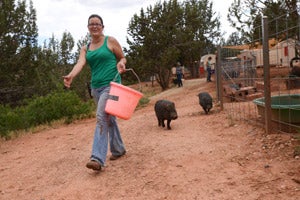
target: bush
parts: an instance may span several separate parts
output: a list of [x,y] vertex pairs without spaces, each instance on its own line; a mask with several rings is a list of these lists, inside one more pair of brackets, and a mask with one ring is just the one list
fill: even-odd
[[28,120],[29,124],[34,126],[47,123],[51,123],[52,121],[64,118],[68,121],[79,117],[83,115],[89,115],[92,110],[91,106],[87,103],[82,102],[80,98],[72,91],[66,92],[58,92],[50,94],[46,96],[37,98],[28,104],[26,108],[26,117]]
[[27,101],[27,106],[17,108],[13,109],[7,106],[0,105],[0,135],[3,137],[8,137],[10,131],[13,131],[22,129],[26,129],[37,126],[43,124],[49,124],[54,121],[61,119],[65,119],[65,123],[71,123],[74,119],[78,119],[91,116],[93,110],[93,106],[92,102],[83,102],[74,92],[70,91],[63,91],[61,92],[54,92],[42,97],[38,97],[31,100]]
[[[41,125],[46,124],[50,125],[54,121],[63,119],[65,123],[70,123],[74,120],[93,116],[95,105],[93,101],[83,102],[75,92],[71,91],[65,91],[61,91],[53,92],[45,96],[32,98],[26,101],[24,105],[27,105],[20,107],[12,108],[8,106],[0,105],[0,136],[2,137],[9,138],[11,132],[22,130],[26,131],[31,128]],[[139,109],[147,105],[150,101],[148,97],[142,97],[139,102],[138,107]]]
[[24,116],[24,109],[20,108],[16,108],[13,110],[9,107],[8,106],[0,105],[0,136],[3,137],[7,137],[9,136],[9,132],[17,129],[21,129],[25,127],[23,116]]

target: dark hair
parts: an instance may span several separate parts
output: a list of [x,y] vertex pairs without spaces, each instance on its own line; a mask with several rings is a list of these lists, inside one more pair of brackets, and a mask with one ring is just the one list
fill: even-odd
[[89,24],[89,20],[92,18],[98,18],[101,22],[102,25],[105,25],[103,24],[103,20],[99,15],[95,14],[93,14],[89,16],[88,21]]

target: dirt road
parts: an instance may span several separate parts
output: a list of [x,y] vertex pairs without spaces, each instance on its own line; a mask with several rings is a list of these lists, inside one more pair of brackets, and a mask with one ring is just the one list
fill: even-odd
[[[300,200],[300,159],[293,156],[294,142],[290,135],[284,134],[277,134],[265,135],[260,128],[245,124],[232,124],[224,111],[220,112],[216,105],[209,115],[205,115],[198,102],[197,95],[200,91],[209,91],[215,98],[215,89],[214,82],[206,84],[205,79],[185,80],[182,88],[173,88],[153,97],[147,107],[136,111],[130,120],[119,120],[119,125],[127,150],[127,154],[119,160],[113,161],[107,160],[107,167],[99,173],[94,172],[84,167],[90,156],[95,119],[82,120],[72,124],[55,127],[32,134],[27,134],[13,140],[0,142],[0,200],[94,200],[98,199],[113,200],[141,200],[174,199],[233,200],[239,199],[248,200]],[[171,123],[172,131],[158,127],[153,108],[154,104],[158,99],[167,99],[175,102],[179,118]]]

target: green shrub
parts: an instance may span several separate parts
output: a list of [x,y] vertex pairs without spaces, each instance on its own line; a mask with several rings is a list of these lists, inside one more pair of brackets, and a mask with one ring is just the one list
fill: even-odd
[[60,92],[54,92],[42,97],[37,97],[27,101],[27,105],[22,107],[18,107],[13,109],[7,106],[0,105],[0,136],[9,138],[9,132],[19,130],[26,130],[33,127],[44,124],[49,124],[56,120],[64,119],[66,123],[71,123],[74,119],[78,119],[86,117],[90,117],[94,109],[94,105],[92,101],[87,102],[83,102],[78,96],[75,92],[69,91],[62,91]]
[[25,129],[27,128],[27,124],[24,113],[25,113],[25,111],[24,107],[17,107],[13,109],[8,106],[1,105],[0,108],[0,136],[3,137],[9,138],[9,132],[16,130]]
[[[19,125],[22,123],[22,117],[20,112],[16,112],[9,107],[8,106],[0,105],[0,132],[2,137],[8,137],[8,133],[16,128],[21,128],[19,127],[23,125]],[[16,109],[16,111],[19,110],[21,109]]]
[[86,115],[86,116],[90,114],[92,110],[91,106],[87,103],[82,102],[82,101],[72,90],[67,92],[58,92],[52,93],[46,96],[37,98],[30,102],[26,108],[26,117],[30,126],[34,126],[47,123],[51,123],[52,121],[64,118],[68,121],[79,117],[82,115]]
[[[8,106],[0,105],[0,136],[8,138],[10,137],[10,132],[21,130],[27,130],[35,127],[41,125],[46,124],[50,125],[54,121],[63,119],[65,123],[70,123],[74,120],[93,116],[94,111],[96,106],[92,100],[85,102],[82,101],[78,95],[74,92],[69,90],[67,91],[59,91],[53,92],[45,96],[37,97],[27,100],[25,104],[27,106],[12,108]],[[139,102],[138,108],[142,108],[148,104],[150,100],[146,97],[142,97]]]

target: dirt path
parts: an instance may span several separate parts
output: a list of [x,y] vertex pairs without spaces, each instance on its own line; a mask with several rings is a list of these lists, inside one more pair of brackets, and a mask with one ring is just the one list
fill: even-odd
[[[184,81],[184,88],[173,88],[152,98],[148,106],[135,112],[133,117],[129,120],[119,120],[119,124],[128,153],[117,161],[107,161],[107,166],[102,172],[96,173],[84,167],[90,155],[95,119],[83,120],[70,125],[42,131],[35,134],[28,134],[12,140],[0,142],[0,200],[93,200],[97,199],[114,200],[122,199],[130,200],[136,199],[140,200],[175,199],[232,200],[238,199],[249,200],[300,200],[300,160],[293,157],[293,141],[289,135],[283,134],[274,134],[266,136],[261,129],[245,124],[232,125],[225,112],[220,112],[219,108],[215,106],[209,115],[205,115],[199,104],[196,95],[201,91],[209,91],[214,97],[215,83],[206,83],[204,79]],[[153,108],[154,104],[157,99],[167,99],[175,102],[179,118],[171,123],[172,131],[158,127]]]

